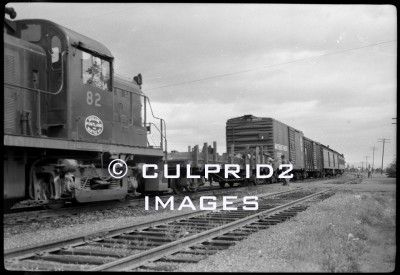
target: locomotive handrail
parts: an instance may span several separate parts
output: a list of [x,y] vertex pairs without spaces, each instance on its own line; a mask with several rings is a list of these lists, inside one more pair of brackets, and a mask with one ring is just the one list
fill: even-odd
[[[167,151],[166,127],[166,125],[165,120],[159,117],[155,116],[153,111],[149,97],[144,94],[145,93],[140,93],[133,91],[127,91],[129,92],[140,96],[143,97],[144,101],[144,112],[143,117],[144,115],[143,121],[144,119],[143,123],[146,127],[147,124],[153,124],[156,129],[157,129],[161,136],[160,139],[160,147],[163,151],[165,146],[165,151]],[[156,124],[152,122],[147,122],[147,102],[150,107],[150,112],[153,118],[159,121],[160,125],[159,129]],[[133,110],[132,108],[131,117],[131,123],[127,126],[131,128],[134,124],[133,119]]]
[[149,104],[150,110],[152,115],[155,119],[159,119],[161,124],[161,130],[159,130],[161,134],[161,139],[165,141],[165,151],[167,151],[167,147],[166,130],[166,125],[165,120],[154,115],[154,114],[150,101],[147,96],[145,96]]
[[155,123],[151,122],[147,123],[149,125],[154,125],[154,126],[158,131],[161,135],[162,134],[162,130],[159,129]]
[[[153,125],[156,129],[161,135],[160,146],[160,147],[163,151],[165,146],[165,152],[167,152],[167,141],[164,134],[162,133],[164,132],[163,129],[165,126],[160,128],[158,128],[156,124],[152,122],[148,122],[150,123],[147,123],[147,125]],[[161,125],[166,125],[163,122],[165,121],[162,119],[160,119]]]
[[[161,124],[163,124],[164,127],[160,126],[165,130],[161,132],[160,130],[159,130],[162,136],[165,140],[166,142],[166,125],[165,120],[159,117],[155,116],[152,108],[151,103],[148,96],[146,96],[143,92],[139,93],[135,91],[130,91],[124,90],[130,93],[132,93],[143,97],[145,102],[144,101],[144,105],[146,105],[146,101],[148,102],[150,109],[151,114],[153,118],[160,120]],[[133,125],[133,121],[132,123],[128,126],[132,126]],[[121,77],[123,76],[119,75],[117,76]],[[115,75],[117,75],[116,73]],[[145,115],[146,117],[146,114]]]
[[66,52],[67,51],[63,51],[61,54],[61,80],[62,78],[61,85],[56,93],[55,91],[55,93],[39,89],[27,87],[16,84],[5,82],[4,81],[4,85],[6,85],[10,86],[27,90],[34,91],[40,93],[48,94],[52,95],[56,95],[60,93],[63,90],[64,86],[64,64],[63,57]]

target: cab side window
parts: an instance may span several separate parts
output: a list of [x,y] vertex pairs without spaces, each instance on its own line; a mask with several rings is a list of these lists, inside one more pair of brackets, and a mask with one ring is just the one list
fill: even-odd
[[61,57],[62,49],[62,45],[61,40],[57,33],[51,30],[47,33],[49,34],[49,39],[47,40],[48,46],[48,55],[49,77],[49,87],[51,92],[55,92],[59,90],[62,85],[62,70],[61,66],[62,62]]
[[103,90],[111,90],[110,79],[110,62],[99,57],[92,55],[89,53],[82,51],[82,78],[83,84],[88,84],[95,87],[99,88]]
[[61,51],[61,42],[58,36],[53,36],[51,40],[51,62],[53,67],[59,67],[61,58],[60,59]]

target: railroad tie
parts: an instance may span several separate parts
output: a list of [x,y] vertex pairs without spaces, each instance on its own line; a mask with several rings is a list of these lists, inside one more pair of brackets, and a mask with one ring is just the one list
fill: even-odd
[[182,255],[178,253],[177,254],[166,256],[158,260],[158,261],[167,262],[186,263],[196,263],[206,258],[205,256],[197,256],[191,255],[189,256],[184,254]]
[[40,256],[40,258],[34,258],[37,260],[44,260],[57,262],[73,264],[85,264],[100,265],[115,260],[115,257],[108,257],[110,256],[104,257],[89,256],[77,255],[66,255],[46,254],[48,255]]

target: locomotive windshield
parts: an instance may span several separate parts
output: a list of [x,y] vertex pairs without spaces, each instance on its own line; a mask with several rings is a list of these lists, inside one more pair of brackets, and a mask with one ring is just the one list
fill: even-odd
[[88,84],[95,87],[105,90],[111,90],[110,75],[110,62],[99,57],[93,55],[89,53],[82,51],[82,76],[83,84]]

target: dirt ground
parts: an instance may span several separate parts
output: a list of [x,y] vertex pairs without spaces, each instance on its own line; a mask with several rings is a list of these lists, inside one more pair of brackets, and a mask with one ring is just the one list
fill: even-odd
[[[285,222],[253,234],[243,241],[206,259],[195,265],[184,264],[176,271],[247,272],[389,272],[395,269],[396,243],[395,239],[396,199],[396,179],[390,179],[376,175],[371,179],[365,179],[359,184],[325,184],[334,187],[337,191],[335,195],[317,204],[311,206],[308,210]],[[310,186],[317,184],[309,182]]]

